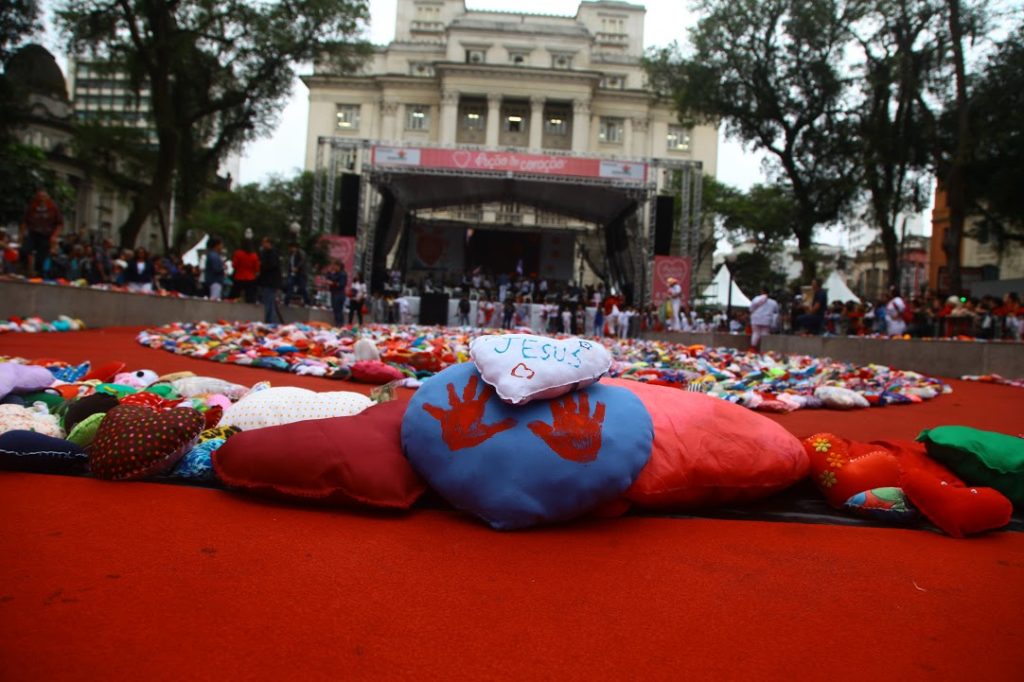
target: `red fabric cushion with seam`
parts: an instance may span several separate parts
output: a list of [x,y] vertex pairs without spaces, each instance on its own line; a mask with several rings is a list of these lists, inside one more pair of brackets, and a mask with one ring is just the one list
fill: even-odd
[[328,505],[408,509],[420,496],[427,486],[409,464],[401,448],[400,432],[402,420],[408,403],[404,401],[391,401],[370,407],[355,416],[303,421],[238,433],[213,453],[212,460],[216,474],[230,487],[275,498],[298,499]]

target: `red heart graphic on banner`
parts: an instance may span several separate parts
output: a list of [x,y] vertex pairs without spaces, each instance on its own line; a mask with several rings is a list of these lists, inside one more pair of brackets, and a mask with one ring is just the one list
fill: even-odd
[[456,166],[460,168],[467,168],[471,160],[471,153],[464,150],[460,150],[453,153],[452,159]]
[[416,250],[417,256],[422,263],[428,266],[432,266],[436,264],[443,255],[447,244],[447,240],[439,234],[422,229],[417,231]]
[[[517,378],[524,378],[528,380],[532,379],[537,373],[521,362],[511,370],[511,375]],[[523,373],[519,373],[521,368]]]
[[665,282],[671,277],[677,279],[681,284],[687,280],[689,273],[689,264],[688,259],[681,257],[659,257],[656,267],[656,275],[660,281]]

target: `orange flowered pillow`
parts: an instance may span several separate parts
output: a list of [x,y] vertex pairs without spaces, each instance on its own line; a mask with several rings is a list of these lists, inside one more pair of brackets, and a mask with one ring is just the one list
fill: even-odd
[[864,443],[851,443],[830,433],[818,433],[803,440],[803,444],[810,461],[810,474],[815,484],[834,508],[841,509],[854,494],[877,488],[899,486],[900,470],[896,459],[891,452],[880,446]]

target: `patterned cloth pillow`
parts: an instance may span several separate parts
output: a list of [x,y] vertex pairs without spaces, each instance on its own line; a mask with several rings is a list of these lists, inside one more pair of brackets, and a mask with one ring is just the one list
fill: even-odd
[[113,480],[134,480],[164,473],[173,468],[184,455],[192,448],[204,426],[204,419],[198,411],[190,408],[176,408],[159,412],[145,407],[120,405],[107,413],[89,450],[89,467],[96,477]]
[[65,434],[59,425],[56,417],[49,414],[48,410],[42,405],[30,407],[25,407],[12,404],[2,404],[0,408],[0,433],[17,430],[34,431],[46,435],[58,438],[63,438]]
[[68,435],[66,439],[84,448],[91,444],[94,439],[105,416],[105,413],[95,413],[78,422]]
[[169,475],[170,478],[181,479],[196,483],[210,483],[217,480],[212,465],[212,454],[222,446],[227,441],[219,438],[214,438],[201,441],[194,446],[178,463]]
[[247,432],[253,430],[301,421],[355,415],[373,404],[370,398],[359,393],[342,391],[332,392],[316,392],[296,387],[276,387],[250,393],[226,410],[220,422],[221,425],[238,427]]
[[369,407],[356,416],[306,421],[237,434],[213,454],[213,461],[218,477],[228,485],[241,490],[278,498],[298,499],[323,504],[408,509],[425,489],[425,484],[412,468],[401,450],[400,429],[407,402],[392,401]]
[[13,430],[0,434],[0,468],[7,469],[48,473],[84,473],[89,457],[81,447],[66,440],[45,435],[37,432],[20,430]]
[[484,335],[475,339],[470,346],[471,356],[484,381],[495,388],[499,398],[512,405],[522,405],[531,401],[556,397],[591,385],[607,372],[611,363],[611,356],[602,344],[596,342],[575,338],[561,340],[528,334]]
[[73,431],[78,423],[90,416],[96,414],[104,414],[108,412],[119,404],[117,397],[107,393],[96,393],[65,403],[63,414],[63,427],[69,432]]
[[1024,508],[1024,438],[962,426],[942,426],[921,432],[917,440],[924,443],[930,456],[946,465],[967,483],[992,487],[1006,495],[1018,508]]
[[918,513],[900,487],[881,487],[857,493],[849,498],[844,505],[845,509],[861,517],[892,523],[907,523],[914,520],[918,517]]
[[495,528],[510,529],[578,517],[618,497],[628,488],[650,456],[653,436],[652,421],[640,400],[623,388],[599,384],[556,398],[514,407],[497,398],[494,389],[484,383],[472,362],[454,365],[424,382],[411,400],[402,424],[402,442],[413,465],[441,495],[457,507],[479,516]]

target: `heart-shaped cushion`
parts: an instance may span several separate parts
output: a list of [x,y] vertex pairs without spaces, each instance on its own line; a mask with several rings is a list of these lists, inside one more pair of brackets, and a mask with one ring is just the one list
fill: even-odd
[[57,418],[49,413],[44,406],[33,406],[27,407],[11,404],[1,404],[0,409],[0,433],[17,430],[33,431],[60,439],[65,435],[58,422]]
[[175,466],[169,475],[170,478],[180,479],[199,484],[215,482],[216,478],[212,465],[212,454],[226,442],[222,439],[208,439],[197,443]]
[[236,434],[214,453],[213,462],[218,477],[231,487],[271,497],[297,499],[331,505],[363,505],[376,507],[408,509],[425,490],[425,484],[412,468],[402,452],[400,434],[402,419],[408,403],[391,401],[370,407],[355,416],[306,421]]
[[1003,527],[1010,522],[1013,511],[1013,504],[998,491],[992,488],[959,486],[933,476],[925,471],[914,469],[904,472],[901,481],[901,486],[908,497],[928,519],[945,532],[954,537],[963,537]]
[[603,379],[601,385],[619,386],[635,394],[645,406],[653,421],[654,441],[650,460],[626,494],[629,500],[642,507],[675,510],[693,509],[710,505],[755,501],[789,487],[807,475],[808,459],[798,439],[773,420],[750,410],[712,396],[627,380]]
[[865,518],[883,521],[887,523],[908,523],[918,517],[918,511],[910,502],[905,493],[900,487],[891,486],[872,489],[857,493],[849,498],[844,504],[844,508],[854,514]]
[[623,388],[596,384],[561,397],[513,406],[498,399],[493,388],[483,382],[473,362],[454,365],[425,381],[412,398],[402,424],[402,442],[412,464],[436,491],[457,507],[477,515],[497,529],[511,529],[578,517],[618,497],[628,488],[650,456],[653,437],[652,421],[640,400]]
[[63,439],[45,435],[37,432],[21,430],[13,430],[0,434],[0,468],[7,469],[48,473],[80,473],[84,471],[88,462],[88,456],[82,448],[75,444]]
[[99,430],[100,425],[105,417],[105,413],[95,413],[76,423],[74,427],[67,435],[67,440],[84,448],[91,444]]
[[0,399],[12,393],[25,393],[37,391],[51,386],[54,382],[54,375],[44,367],[31,365],[26,365],[10,362],[0,363]]
[[159,395],[148,391],[139,391],[141,392],[126,396],[120,400],[120,404],[138,406],[156,410],[171,409],[183,401],[181,399],[167,400]]
[[351,369],[353,381],[378,385],[405,378],[405,376],[401,371],[394,367],[378,360],[367,360],[354,363]]
[[854,495],[871,489],[898,486],[900,478],[899,466],[895,457],[884,447],[850,442],[830,433],[818,433],[802,441],[810,462],[811,478],[833,508],[842,509],[846,502]]
[[870,403],[864,396],[857,392],[843,387],[833,386],[820,386],[814,391],[814,396],[822,401],[826,407],[834,409],[858,409],[870,407]]
[[232,426],[216,426],[206,428],[200,433],[199,442],[203,442],[216,439],[225,440],[241,432],[240,428]]
[[96,380],[100,382],[111,382],[115,376],[123,371],[125,367],[125,363],[117,361],[113,361],[94,368],[84,376],[82,377],[82,381]]
[[184,397],[193,397],[208,394],[223,394],[234,400],[240,400],[250,389],[248,387],[212,377],[192,376],[186,376],[174,380],[170,384],[178,394]]
[[484,381],[494,387],[500,399],[512,405],[522,405],[534,400],[553,398],[591,385],[607,372],[611,363],[611,355],[599,342],[575,338],[561,340],[528,334],[484,335],[475,339],[470,346],[471,357]]
[[307,420],[356,415],[371,405],[373,400],[359,393],[345,391],[327,392],[317,392],[295,387],[274,387],[248,394],[224,412],[220,424],[227,426],[237,426],[247,431]]
[[967,483],[992,487],[1003,493],[1019,508],[1024,508],[1024,439],[1015,436],[963,426],[942,426],[921,432],[917,440],[924,443],[930,456],[946,465]]
[[89,449],[89,467],[96,477],[113,480],[134,480],[168,472],[191,449],[203,427],[205,421],[199,412],[191,408],[178,408],[160,411],[138,406],[120,405],[107,413]]

